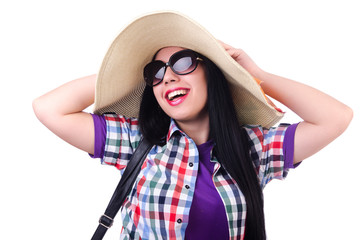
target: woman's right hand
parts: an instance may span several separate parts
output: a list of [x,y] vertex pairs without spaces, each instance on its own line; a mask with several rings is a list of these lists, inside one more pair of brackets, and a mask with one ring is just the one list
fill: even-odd
[[91,114],[82,111],[94,102],[96,75],[91,75],[78,79],[74,80],[63,85],[37,98],[33,102],[33,109],[38,119],[50,130],[65,141],[78,148],[92,154],[94,153],[94,129],[93,120]]

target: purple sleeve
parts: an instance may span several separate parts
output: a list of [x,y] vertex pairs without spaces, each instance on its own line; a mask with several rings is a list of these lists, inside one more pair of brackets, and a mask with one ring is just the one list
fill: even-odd
[[90,154],[89,155],[93,158],[102,158],[104,154],[104,150],[106,138],[106,122],[104,116],[100,116],[95,114],[92,114],[94,125],[95,140],[94,145],[94,155]]
[[299,123],[295,123],[297,124],[293,124],[288,127],[285,134],[283,146],[284,164],[284,170],[294,168],[296,168],[301,163],[295,164],[293,164],[294,156],[294,142],[295,132],[297,127]]

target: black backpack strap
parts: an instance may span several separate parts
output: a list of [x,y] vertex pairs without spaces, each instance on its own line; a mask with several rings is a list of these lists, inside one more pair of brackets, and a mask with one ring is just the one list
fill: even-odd
[[101,240],[104,236],[107,230],[112,226],[114,218],[125,200],[131,189],[140,171],[143,162],[146,157],[152,146],[146,139],[142,138],[140,141],[139,145],[136,149],[131,158],[122,176],[120,181],[117,186],[104,214],[100,217],[98,226],[91,240]]

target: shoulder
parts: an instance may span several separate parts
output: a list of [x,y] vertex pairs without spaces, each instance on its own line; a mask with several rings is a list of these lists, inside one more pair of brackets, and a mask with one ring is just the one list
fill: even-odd
[[267,128],[266,128],[259,125],[244,125],[240,127],[245,130],[250,140],[253,141],[257,140],[259,141],[263,141],[267,138],[278,136],[284,136],[285,133],[290,124],[283,123],[275,127]]
[[102,115],[104,118],[107,128],[108,131],[115,131],[119,132],[130,131],[137,131],[139,128],[139,123],[138,118],[130,117],[131,118],[121,115],[120,115],[113,113],[107,113]]
[[277,149],[282,150],[285,134],[288,128],[289,124],[281,124],[275,127],[267,128],[257,125],[243,125],[242,127],[246,132],[249,142],[249,146],[252,153],[256,154],[260,157],[267,152],[273,151]]
[[107,122],[113,122],[126,123],[134,125],[138,125],[138,118],[130,117],[128,117],[114,113],[106,113],[102,115]]
[[125,145],[129,145],[136,148],[141,137],[141,134],[137,118],[131,117],[131,118],[120,115],[113,113],[107,113],[102,115],[105,121],[106,143],[111,143],[115,142],[117,144],[121,144]]

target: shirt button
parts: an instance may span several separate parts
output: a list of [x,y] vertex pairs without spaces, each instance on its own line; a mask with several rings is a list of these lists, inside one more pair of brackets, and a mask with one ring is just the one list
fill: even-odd
[[189,185],[185,185],[185,188],[188,189],[191,187]]
[[191,161],[189,164],[190,167],[193,167],[193,163]]
[[181,224],[179,223],[182,223],[182,219],[178,219],[177,222],[177,223]]

